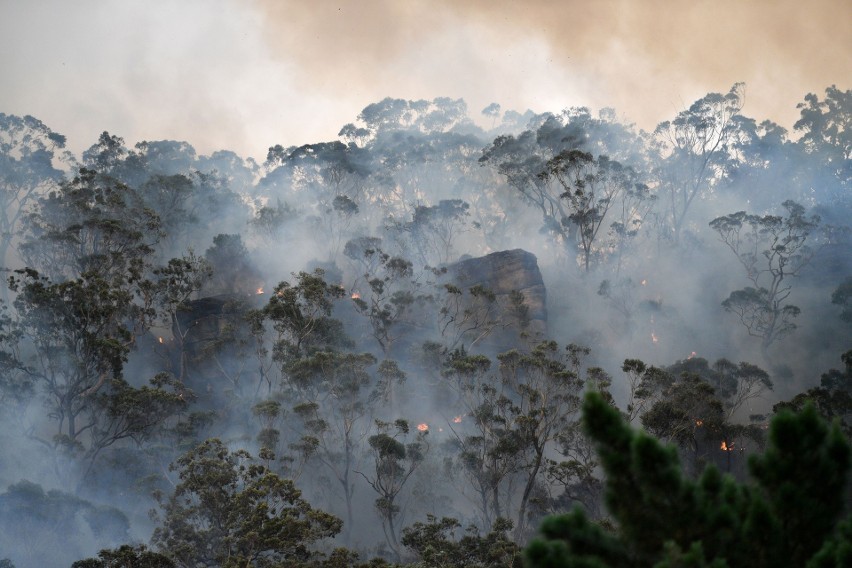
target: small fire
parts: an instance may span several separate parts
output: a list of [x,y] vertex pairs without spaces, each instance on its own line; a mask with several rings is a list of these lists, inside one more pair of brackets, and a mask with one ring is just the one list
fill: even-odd
[[[701,427],[703,424],[703,420],[699,419],[697,419],[696,418],[695,423],[697,427]],[[723,443],[724,445],[724,442]]]
[[694,351],[692,351],[690,355],[687,358],[687,360],[690,360],[696,357],[697,353]]
[[421,423],[417,425],[417,430],[423,432],[430,430],[428,424],[424,423]]
[[659,340],[659,339],[655,333],[653,331],[651,334],[651,339],[654,344],[657,344]]
[[162,344],[164,343],[164,339],[162,337],[158,337],[158,341],[161,345]]
[[260,295],[264,294],[264,288],[262,287],[258,287],[256,291],[256,295]]
[[733,451],[734,447],[734,445],[733,444],[729,445],[723,440],[720,445],[720,449],[724,451]]
[[351,296],[351,299],[360,299],[361,297],[359,293],[357,292],[353,292]]
[[462,415],[461,415],[454,417],[452,421],[457,424],[462,422]]
[[646,279],[642,279],[640,284],[643,286],[646,286],[647,285],[647,281]]

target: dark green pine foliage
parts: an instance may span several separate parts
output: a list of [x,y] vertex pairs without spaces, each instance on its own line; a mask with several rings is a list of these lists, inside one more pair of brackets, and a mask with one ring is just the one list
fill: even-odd
[[596,393],[588,393],[582,410],[588,433],[595,442],[606,477],[606,503],[618,527],[613,532],[591,522],[581,510],[545,520],[541,528],[542,536],[532,542],[525,553],[529,567],[676,567],[749,568],[799,566],[816,568],[849,566],[851,522],[837,522],[848,506],[845,483],[850,463],[850,446],[836,425],[829,428],[810,404],[797,414],[782,412],[772,422],[766,454],[754,456],[749,463],[754,483],[744,485],[710,465],[696,482],[683,475],[675,449],[640,431],[631,430],[618,413]]

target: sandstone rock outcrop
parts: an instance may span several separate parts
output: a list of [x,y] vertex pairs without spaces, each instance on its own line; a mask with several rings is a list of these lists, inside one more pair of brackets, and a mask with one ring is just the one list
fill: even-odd
[[514,326],[502,333],[497,333],[491,342],[496,348],[503,349],[517,347],[518,333],[522,331],[532,338],[546,335],[547,327],[546,290],[535,255],[521,249],[515,249],[492,253],[482,257],[464,259],[448,267],[448,280],[463,289],[469,289],[474,286],[479,285],[489,289],[496,295],[498,304],[505,309],[510,306],[510,295],[514,290],[523,294],[523,304],[527,309],[528,323],[523,331]]

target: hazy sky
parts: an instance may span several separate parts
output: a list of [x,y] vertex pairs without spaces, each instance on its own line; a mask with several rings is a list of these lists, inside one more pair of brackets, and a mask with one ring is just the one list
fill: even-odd
[[735,81],[747,82],[745,114],[774,119],[790,129],[797,116],[795,106],[808,91],[821,94],[830,83],[848,90],[852,69],[852,0],[541,0],[537,1],[459,0],[280,1],[276,0],[77,0],[0,0],[0,112],[34,115],[68,137],[73,151],[90,146],[103,129],[122,136],[131,144],[144,139],[186,139],[204,154],[224,147],[262,159],[268,147],[329,140],[366,105],[388,96],[410,98],[465,97],[473,115],[493,101],[513,110],[558,111],[568,106],[615,107],[621,116],[648,130],[709,91],[727,91]]

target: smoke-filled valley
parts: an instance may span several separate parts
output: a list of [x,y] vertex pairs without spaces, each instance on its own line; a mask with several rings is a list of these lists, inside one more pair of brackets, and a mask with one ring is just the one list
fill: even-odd
[[[462,99],[410,100],[387,98],[368,105],[330,141],[271,147],[261,162],[226,149],[203,156],[188,141],[134,141],[106,131],[79,155],[67,150],[65,137],[35,117],[0,114],[0,253],[4,270],[0,324],[0,539],[0,566],[234,566],[342,566],[391,564],[425,566],[519,566],[521,553],[546,517],[581,509],[571,529],[599,540],[567,541],[578,556],[628,533],[630,515],[612,503],[612,494],[640,494],[642,475],[620,486],[608,478],[617,456],[593,429],[597,415],[620,420],[676,448],[685,486],[711,493],[705,467],[732,475],[725,487],[773,487],[754,455],[769,462],[784,438],[767,435],[774,416],[811,404],[849,440],[852,428],[852,92],[833,86],[802,97],[793,131],[744,111],[745,85],[689,103],[648,133],[609,109],[570,108],[541,113],[500,108],[469,109]],[[847,535],[836,521],[849,513],[850,482],[840,473],[810,481],[824,485],[827,525],[785,558],[809,560],[832,535]],[[663,538],[658,548],[625,546],[624,566],[679,565],[695,534]],[[722,558],[731,566],[744,565],[702,536],[707,563]],[[848,447],[833,438],[832,463],[848,469]],[[664,466],[673,456],[645,453]]]

